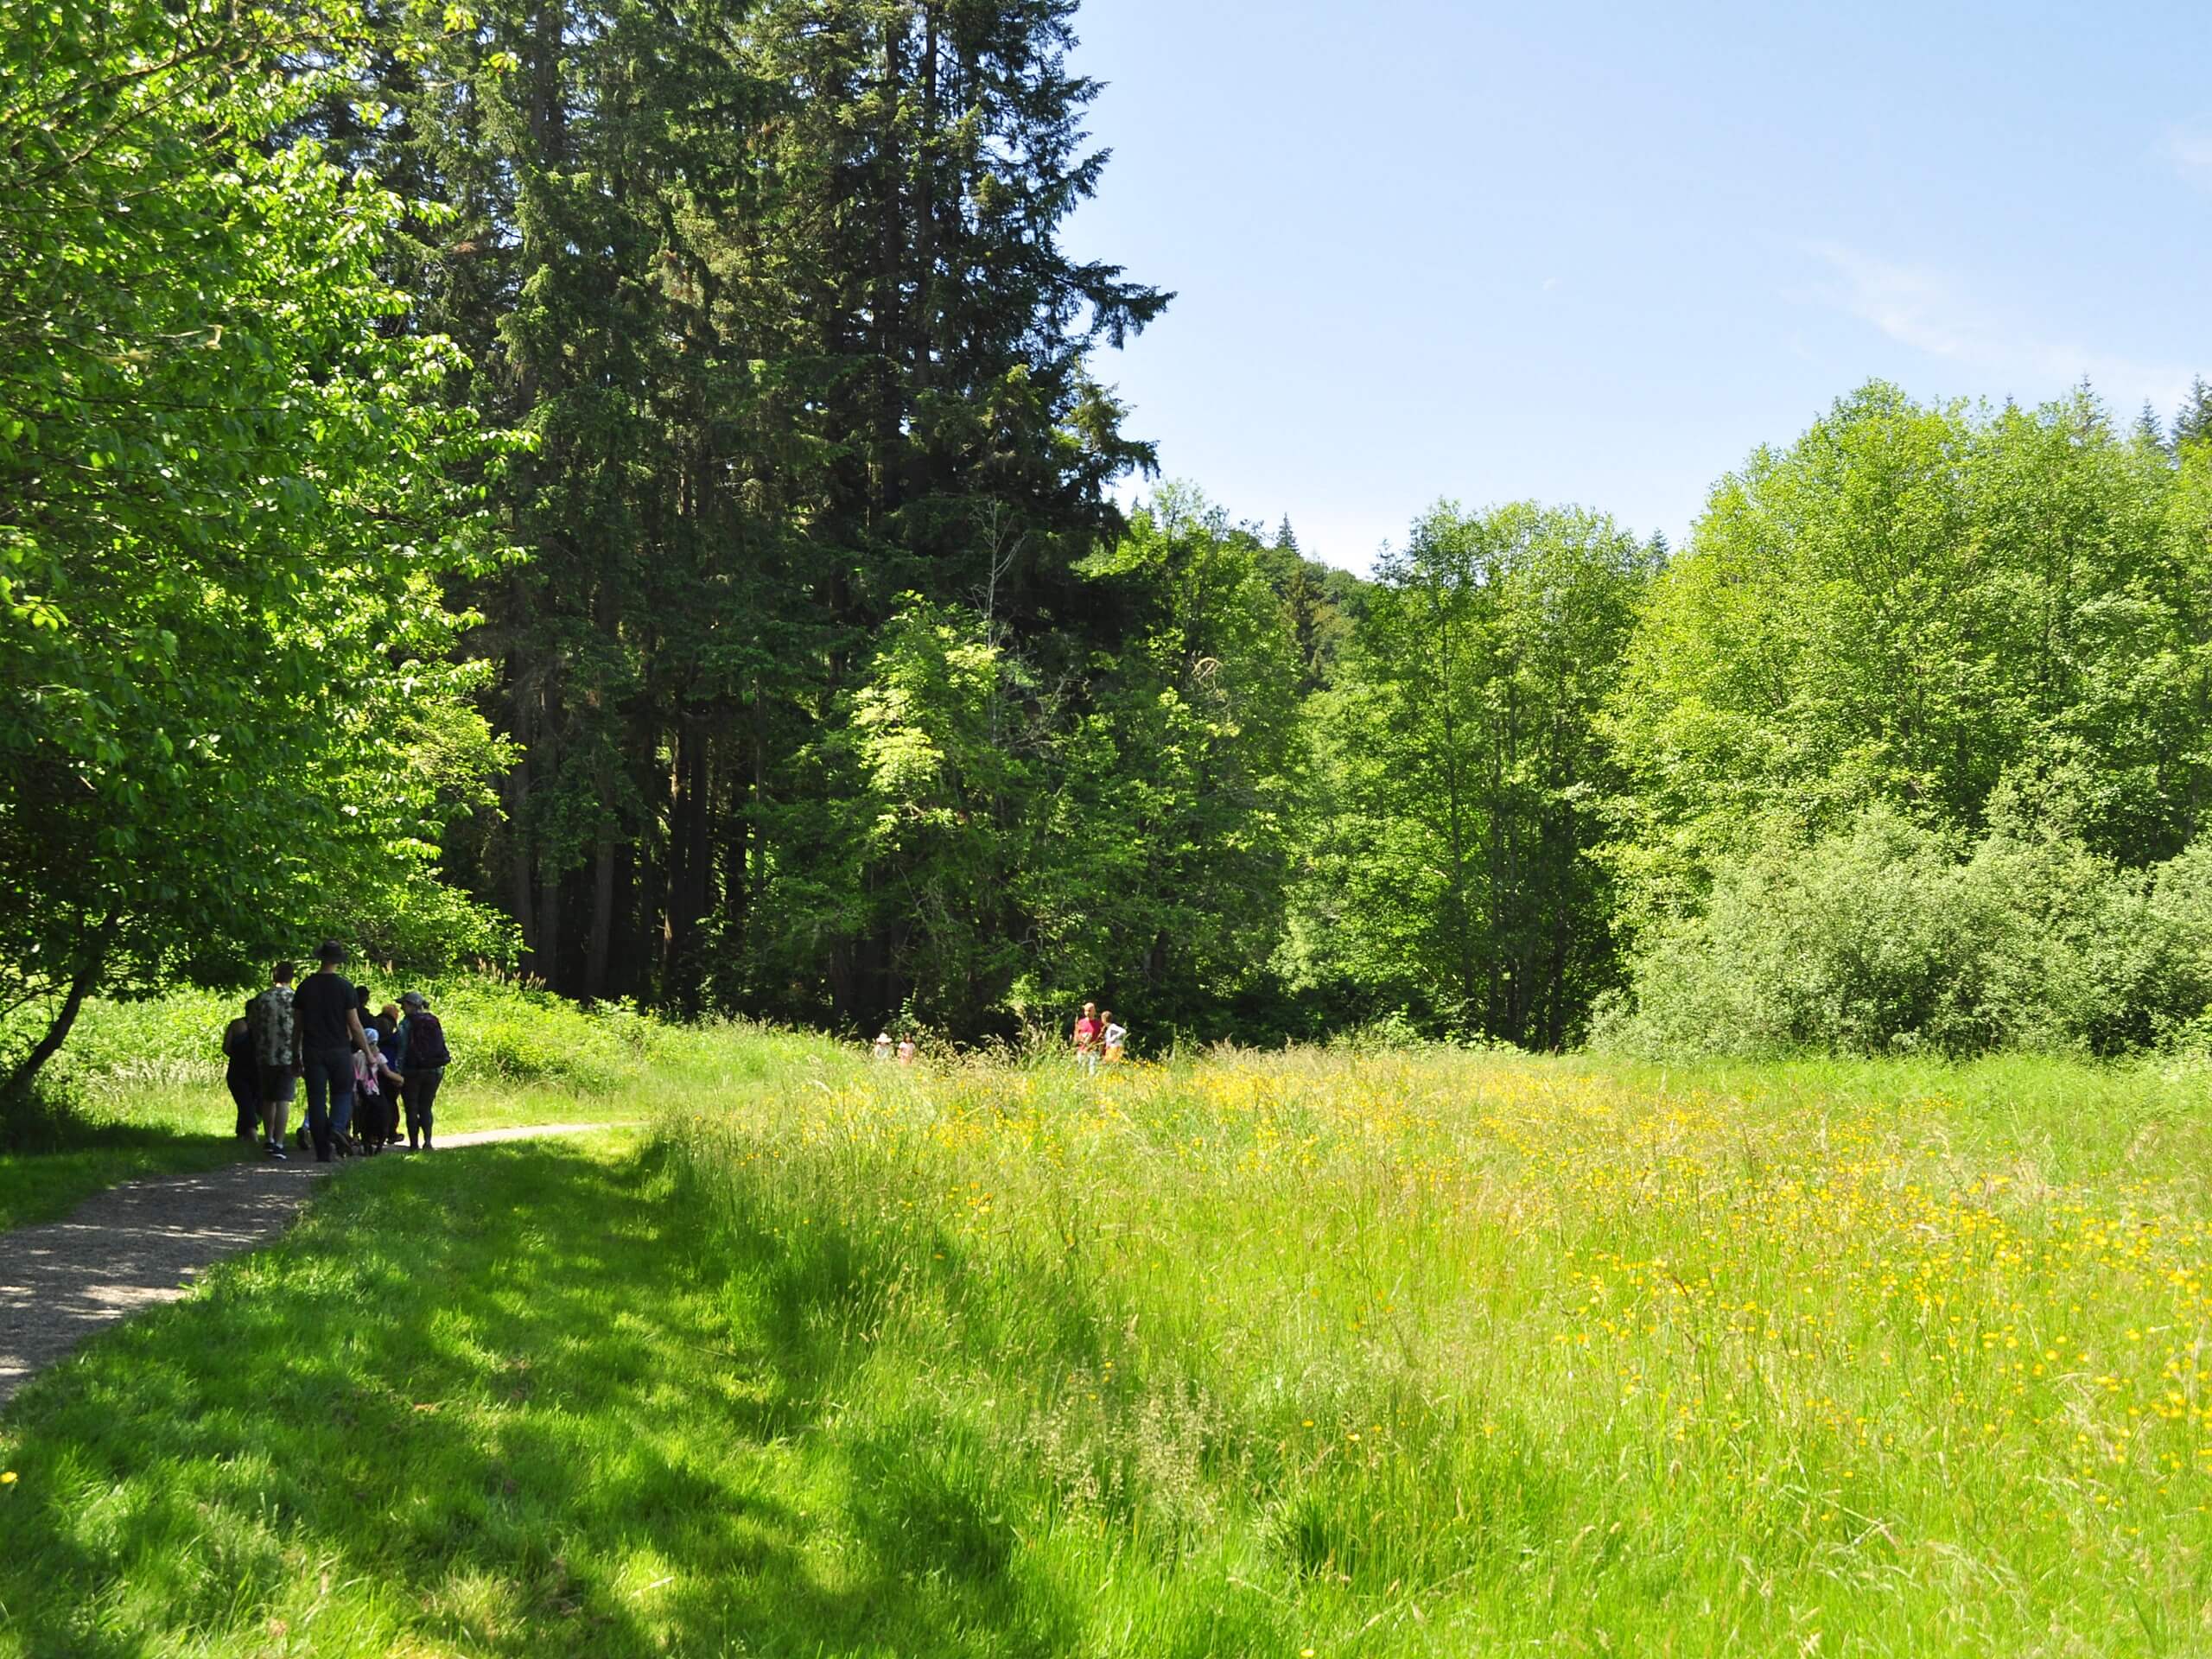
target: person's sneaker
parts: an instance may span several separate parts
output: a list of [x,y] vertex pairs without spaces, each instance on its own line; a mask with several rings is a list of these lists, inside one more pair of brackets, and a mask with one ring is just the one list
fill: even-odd
[[281,1146],[272,1145],[268,1148],[268,1158],[276,1160],[288,1160],[289,1155]]

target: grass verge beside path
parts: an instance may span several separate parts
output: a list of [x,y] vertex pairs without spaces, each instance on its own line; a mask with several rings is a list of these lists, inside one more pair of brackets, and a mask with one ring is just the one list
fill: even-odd
[[0,1235],[8,1230],[64,1217],[86,1198],[123,1182],[149,1176],[191,1173],[230,1162],[240,1155],[236,1142],[227,1137],[188,1135],[118,1125],[88,1131],[80,1143],[50,1152],[0,1154]]
[[[127,1180],[204,1171],[248,1155],[232,1135],[235,1109],[226,1093],[195,1088],[173,1090],[127,1107],[103,1106],[58,1123],[46,1149],[0,1152],[0,1235],[10,1229],[63,1217],[87,1198]],[[546,1088],[508,1087],[481,1094],[455,1088],[440,1094],[438,1127],[447,1134],[576,1122],[617,1122],[643,1121],[652,1109],[642,1090],[632,1089],[609,1096]],[[295,1103],[290,1122],[296,1127],[305,1111],[303,1097]]]
[[191,1300],[131,1324],[24,1392],[0,1433],[0,1465],[19,1478],[0,1488],[0,1655],[227,1655],[1033,1654],[1058,1649],[1004,1580],[1001,1529],[925,1471],[893,1478],[903,1449],[842,1434],[807,1358],[819,1348],[793,1318],[698,1268],[713,1254],[699,1205],[685,1201],[665,1156],[621,1135],[478,1147],[431,1160],[379,1163],[327,1191],[281,1243],[218,1270]]

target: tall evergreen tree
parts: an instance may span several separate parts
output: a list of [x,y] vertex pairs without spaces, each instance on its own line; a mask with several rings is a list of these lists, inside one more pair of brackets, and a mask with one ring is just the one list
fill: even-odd
[[2137,445],[2145,451],[2164,454],[2171,454],[2171,448],[2164,428],[2151,401],[2145,398],[2139,413],[2133,435]]
[[[486,825],[460,874],[518,917],[532,969],[563,988],[697,1004],[702,996],[798,1016],[874,1019],[912,990],[889,887],[855,893],[823,812],[866,791],[862,752],[822,740],[822,723],[855,717],[874,674],[906,672],[880,632],[897,619],[972,612],[988,650],[1060,678],[1081,670],[1089,600],[1077,567],[1117,525],[1107,486],[1150,457],[1088,368],[1090,353],[1146,325],[1167,296],[1063,251],[1058,231],[1103,168],[1080,129],[1094,86],[1071,68],[1072,0],[770,0],[758,5],[492,0],[451,35],[410,41],[397,17],[373,92],[396,113],[371,124],[334,108],[331,135],[458,204],[461,221],[417,246],[424,321],[467,341],[480,365],[467,396],[536,436],[537,449],[497,497],[530,565],[471,593],[501,671],[495,711],[524,751],[505,781],[504,823]],[[897,637],[918,649],[934,625],[917,622]]]
[[2172,424],[2171,446],[2176,449],[2201,442],[2212,435],[2212,387],[2200,376],[2195,378]]

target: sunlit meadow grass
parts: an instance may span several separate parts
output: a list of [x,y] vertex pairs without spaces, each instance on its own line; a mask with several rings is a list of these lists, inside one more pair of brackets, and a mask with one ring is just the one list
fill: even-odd
[[1071,1074],[1059,1066],[921,1072],[844,1065],[733,1114],[672,1112],[665,1125],[721,1208],[736,1262],[810,1328],[842,1421],[910,1426],[917,1456],[969,1471],[971,1509],[1004,1533],[1010,1571],[1096,1610],[1084,1651],[1434,1653],[1529,1643],[1570,1652],[2145,1653],[2212,1647],[2205,1543],[2212,1535],[2212,1390],[2207,1390],[2208,1133],[2199,1083],[2025,1060],[1979,1067],[1815,1066],[1681,1075],[1494,1058],[1306,1055]]
[[2212,1118],[2202,1077],[2042,1060],[1666,1070],[1455,1053],[1224,1055],[1077,1076],[1062,1058],[902,1070],[812,1039],[738,1029],[688,1033],[610,1101],[653,1114],[658,1135],[379,1161],[332,1185],[282,1243],[212,1272],[188,1299],[94,1343],[0,1416],[0,1654],[1138,1656],[1573,1654],[2196,1654],[2211,1649],[2212,1408],[2203,1381]]

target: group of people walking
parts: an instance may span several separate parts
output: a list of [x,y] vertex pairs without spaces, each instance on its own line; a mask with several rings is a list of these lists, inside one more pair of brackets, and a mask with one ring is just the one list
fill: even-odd
[[450,1057],[441,1023],[421,993],[411,990],[373,1014],[368,988],[354,985],[340,970],[347,957],[342,944],[326,940],[318,951],[318,968],[295,986],[296,963],[276,962],[270,987],[246,1002],[243,1017],[232,1020],[224,1038],[227,1084],[238,1109],[237,1132],[242,1140],[261,1139],[268,1158],[285,1160],[288,1120],[300,1083],[306,1084],[307,1109],[302,1140],[313,1145],[318,1162],[346,1155],[376,1154],[397,1144],[403,1117],[410,1149],[431,1150],[435,1101]]

